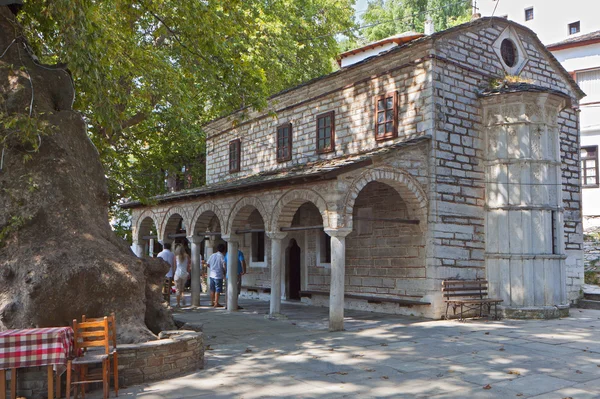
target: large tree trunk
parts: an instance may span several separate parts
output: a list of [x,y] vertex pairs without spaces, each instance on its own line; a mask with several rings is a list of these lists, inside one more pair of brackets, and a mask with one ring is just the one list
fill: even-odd
[[[37,65],[24,49],[24,42],[12,14],[6,6],[0,6],[0,55],[8,48],[0,63],[0,116],[20,114],[28,117],[30,104],[33,97],[33,116],[48,121],[53,128],[48,136],[42,136],[39,151],[30,153],[18,140],[19,131],[10,134],[4,151],[3,168],[0,172],[0,329],[71,325],[72,320],[84,314],[94,318],[116,312],[120,342],[138,342],[153,339],[160,330],[174,328],[171,314],[161,302],[160,286],[168,267],[164,261],[153,259],[137,259],[125,242],[112,233],[108,220],[108,195],[104,172],[97,151],[87,136],[82,117],[71,108],[74,95],[72,82],[67,71]],[[10,133],[0,125],[0,139]],[[24,155],[30,155],[31,159],[24,162]]]

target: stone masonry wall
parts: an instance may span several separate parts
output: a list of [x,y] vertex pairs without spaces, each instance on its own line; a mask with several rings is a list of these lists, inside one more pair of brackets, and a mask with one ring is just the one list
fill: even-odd
[[[329,159],[344,155],[360,153],[391,144],[409,136],[431,134],[431,113],[426,111],[431,102],[431,91],[429,73],[430,61],[423,59],[415,60],[424,55],[425,45],[417,49],[408,48],[383,60],[374,60],[367,65],[358,65],[347,70],[343,74],[334,74],[324,78],[308,92],[302,87],[292,90],[272,99],[268,108],[260,113],[252,111],[247,119],[232,129],[232,123],[236,115],[218,120],[208,125],[209,135],[207,142],[207,184],[230,179],[235,179],[260,172],[275,170],[322,159]],[[375,97],[393,91],[398,91],[399,132],[397,140],[375,141],[374,120]],[[316,116],[329,111],[335,111],[335,151],[320,155],[316,153]],[[276,127],[287,122],[292,123],[293,139],[292,160],[278,164],[276,158]],[[229,174],[229,141],[241,138],[241,172]],[[275,110],[276,117],[269,116]]]
[[[447,35],[436,42],[435,47],[436,58],[433,75],[435,95],[436,129],[434,138],[435,168],[435,192],[430,193],[436,202],[432,207],[431,221],[435,223],[430,232],[434,241],[434,263],[443,267],[437,269],[437,280],[452,277],[474,278],[484,276],[484,250],[485,246],[483,201],[485,193],[482,159],[481,114],[477,93],[488,86],[493,79],[503,79],[506,73],[491,46],[508,24],[497,19],[474,30],[460,31],[453,35]],[[561,127],[561,155],[563,163],[563,195],[565,210],[565,235],[567,258],[568,287],[572,299],[577,295],[583,272],[577,253],[580,249],[582,240],[581,232],[578,158],[579,154],[577,146],[578,135],[576,113],[571,109],[566,109],[560,114],[559,123]],[[561,91],[575,98],[575,94],[563,76],[557,72],[557,66],[551,62],[528,33],[517,30],[529,59],[520,76],[535,84]]]
[[[347,244],[346,257],[346,293],[366,293],[391,295],[398,297],[415,295],[419,297],[424,294],[410,289],[414,281],[426,278],[424,234],[418,225],[402,224],[378,220],[355,220],[353,231],[346,239]],[[353,215],[377,219],[388,218],[410,219],[411,217],[403,200],[394,189],[383,183],[371,182],[361,192],[356,201]]]

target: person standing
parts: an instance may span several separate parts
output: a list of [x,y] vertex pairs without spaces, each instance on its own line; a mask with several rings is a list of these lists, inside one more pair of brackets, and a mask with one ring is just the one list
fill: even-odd
[[[174,278],[176,289],[177,308],[181,307],[181,302],[183,294],[185,288],[185,284],[188,278],[191,268],[191,264],[189,255],[187,254],[183,245],[179,244],[175,247],[176,268],[174,274]],[[183,300],[184,305],[185,307],[185,300]]]
[[224,307],[219,304],[219,296],[223,291],[223,281],[226,271],[226,265],[224,256],[225,252],[225,245],[221,243],[217,247],[217,251],[209,257],[208,262],[210,284],[210,291],[211,305],[216,308]]
[[[242,251],[238,249],[238,257],[237,268],[238,272],[237,287],[237,291],[236,295],[237,295],[239,299],[239,296],[241,292],[242,280],[242,276],[247,273],[246,272],[246,268],[247,268],[244,256]],[[226,254],[224,260],[225,258],[225,264],[227,264],[227,258],[228,254]],[[238,309],[243,309],[242,307],[238,305]]]
[[156,256],[162,259],[169,264],[169,270],[165,277],[168,281],[169,293],[170,295],[170,291],[172,284],[172,282],[174,275],[176,263],[175,265],[175,256],[171,250],[171,244],[166,242],[163,246],[163,250]]

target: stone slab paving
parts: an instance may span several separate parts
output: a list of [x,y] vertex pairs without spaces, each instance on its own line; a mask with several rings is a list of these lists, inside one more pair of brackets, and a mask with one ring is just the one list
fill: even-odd
[[[571,316],[560,320],[532,321],[500,320],[439,321],[356,311],[346,311],[346,331],[333,333],[327,331],[328,309],[284,302],[282,310],[288,319],[270,320],[265,318],[269,304],[261,301],[240,300],[244,310],[235,313],[203,307],[196,309],[184,309],[175,315],[179,320],[204,324],[207,347],[205,369],[193,374],[147,385],[126,388],[120,391],[119,398],[237,398],[241,399],[270,398],[449,398],[600,398],[600,311],[571,309]],[[90,397],[97,398],[101,392],[96,391]]]

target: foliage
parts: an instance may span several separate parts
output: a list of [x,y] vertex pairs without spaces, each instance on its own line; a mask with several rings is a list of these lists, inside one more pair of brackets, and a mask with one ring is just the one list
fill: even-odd
[[0,248],[4,246],[8,237],[13,233],[20,229],[27,221],[31,220],[32,216],[19,216],[15,215],[7,219],[8,223],[0,228]]
[[433,20],[436,32],[470,21],[471,1],[467,0],[371,0],[365,13],[362,17],[366,27],[363,32],[363,36],[368,42],[380,40],[397,34],[409,31],[423,32],[427,15]]
[[198,1],[150,0],[48,0],[26,2],[19,17],[34,50],[44,63],[66,62],[72,75],[77,92],[75,108],[83,113],[91,138],[98,149],[108,177],[112,205],[123,198],[144,199],[164,191],[164,173],[172,175],[185,168],[193,186],[204,183],[204,136],[202,125],[209,120],[245,106],[264,107],[268,96],[283,89],[331,71],[333,57],[338,53],[334,33],[352,27],[352,0],[294,0],[260,1],[254,0]]
[[585,271],[584,274],[584,283],[587,284],[596,285],[600,285],[599,277],[598,276],[598,272],[594,271]]

